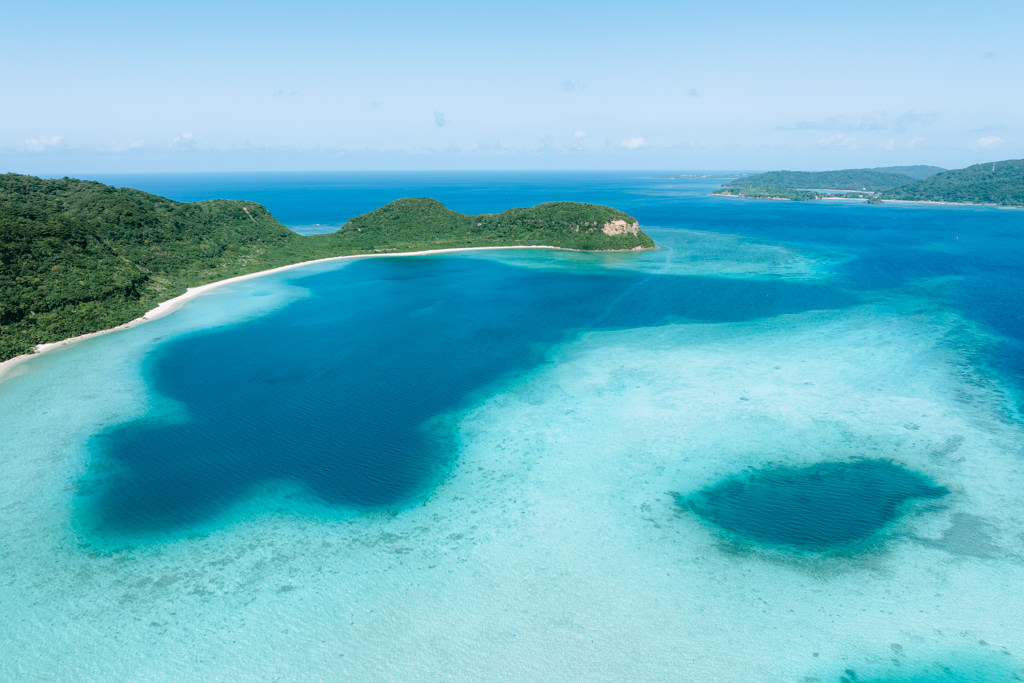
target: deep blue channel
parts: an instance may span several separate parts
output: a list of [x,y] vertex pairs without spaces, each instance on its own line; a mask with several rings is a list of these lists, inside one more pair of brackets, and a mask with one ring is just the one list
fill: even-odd
[[558,200],[587,201],[615,206],[635,215],[643,226],[725,233],[839,257],[828,286],[634,274],[529,270],[468,258],[378,260],[299,280],[313,295],[266,318],[161,344],[146,362],[145,375],[155,389],[184,404],[190,420],[172,425],[155,416],[109,429],[92,440],[93,464],[81,488],[80,520],[100,530],[139,533],[180,530],[212,518],[254,487],[272,480],[295,481],[327,504],[364,510],[405,505],[427,497],[454,457],[431,420],[467,404],[497,382],[542,363],[546,349],[586,329],[644,326],[674,319],[732,322],[820,308],[840,308],[866,298],[928,293],[937,309],[949,308],[997,334],[986,348],[950,338],[966,364],[1024,393],[1024,212],[970,207],[869,206],[861,204],[763,202],[708,197],[723,178],[671,178],[663,173],[573,173],[366,173],[146,175],[103,179],[187,201],[224,197],[260,201],[289,226],[332,226],[402,196],[432,195],[459,212],[477,213]]
[[734,322],[809,310],[846,307],[856,300],[840,288],[817,284],[526,268],[473,257],[409,257],[355,261],[342,268],[295,280],[313,294],[265,317],[160,344],[143,368],[151,387],[187,408],[186,422],[147,418],[108,429],[91,442],[98,475],[86,487],[90,519],[103,530],[132,533],[164,532],[203,522],[262,482],[282,480],[298,483],[324,503],[360,509],[399,507],[423,499],[451,464],[454,452],[428,425],[433,418],[463,406],[487,386],[542,363],[546,349],[582,330],[640,327],[671,320]]
[[837,250],[851,258],[837,270],[843,286],[862,292],[917,285],[929,279],[943,283],[942,303],[999,334],[1001,339],[982,351],[980,360],[1024,393],[1024,268],[1024,211],[977,207],[938,207],[822,202],[779,202],[712,197],[708,194],[730,178],[714,173],[681,178],[665,172],[573,172],[369,172],[156,174],[101,176],[101,181],[135,187],[183,201],[230,198],[261,202],[285,224],[308,229],[317,222],[330,231],[350,218],[403,196],[431,196],[464,213],[498,212],[513,206],[528,206],[547,201],[570,200],[612,205],[638,218],[642,225],[736,234],[767,242]]

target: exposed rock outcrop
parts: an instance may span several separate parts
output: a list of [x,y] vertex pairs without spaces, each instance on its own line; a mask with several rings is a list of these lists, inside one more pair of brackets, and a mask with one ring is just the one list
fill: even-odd
[[608,235],[630,234],[637,235],[639,232],[639,226],[638,222],[629,223],[622,219],[610,221],[604,224],[602,231]]

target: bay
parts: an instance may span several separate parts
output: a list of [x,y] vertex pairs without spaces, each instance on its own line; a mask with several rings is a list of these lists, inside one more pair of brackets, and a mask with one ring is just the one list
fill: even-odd
[[[984,207],[760,202],[707,196],[719,179],[652,174],[247,174],[100,178],[186,201],[223,197],[260,201],[284,222],[306,232],[327,231],[396,197],[425,195],[469,214],[564,199],[611,204],[636,216],[661,247],[642,254],[585,254],[532,250],[353,260],[269,276],[212,291],[169,317],[40,356],[0,385],[2,542],[3,670],[13,677],[347,677],[361,679],[840,680],[1008,680],[1020,671],[1021,637],[1014,600],[1024,582],[1020,397],[1024,342],[1020,292],[1023,213]],[[887,509],[883,526],[849,552],[825,554],[759,543],[717,527],[676,501],[758,471],[813,471],[867,460],[926,478],[944,494]],[[772,514],[771,497],[751,514]]]

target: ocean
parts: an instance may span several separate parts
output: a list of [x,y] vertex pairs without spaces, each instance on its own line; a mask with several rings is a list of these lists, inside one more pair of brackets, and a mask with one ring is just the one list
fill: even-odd
[[138,175],[95,178],[184,201],[224,198],[255,200],[299,233],[327,232],[400,196],[432,196],[457,211],[476,214],[560,199],[608,204],[635,216],[660,247],[648,252],[593,254],[547,250],[497,250],[337,261],[269,275],[214,289],[166,317],[49,352],[21,364],[0,385],[0,606],[0,679],[304,679],[399,680],[992,681],[1024,678],[1024,640],[1018,597],[1024,587],[1024,517],[1017,499],[1024,488],[1024,212],[986,207],[743,200],[708,196],[724,180],[714,174],[482,172]]

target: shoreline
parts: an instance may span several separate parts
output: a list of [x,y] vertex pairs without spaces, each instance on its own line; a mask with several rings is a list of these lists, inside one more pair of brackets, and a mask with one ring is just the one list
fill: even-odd
[[[954,202],[931,200],[915,200],[885,199],[879,204],[907,204],[935,206],[950,206],[983,207],[1011,210],[1023,210],[1024,206],[996,204],[991,203]],[[838,200],[855,202],[868,203],[866,199],[855,197],[831,196],[823,196],[816,199],[796,200],[783,197],[750,197],[740,194],[731,194],[712,192],[707,196],[764,201],[786,201],[795,202],[834,201]]]
[[169,315],[189,301],[222,286],[315,264],[351,259],[429,255],[436,254],[486,250],[527,249],[547,249],[588,253],[618,253],[649,250],[645,249],[591,251],[544,245],[513,245],[507,246],[458,247],[406,252],[394,252],[367,254],[352,254],[305,261],[237,276],[189,288],[182,294],[162,302],[139,317],[119,325],[54,342],[43,343],[35,346],[31,352],[0,362],[0,383],[13,376],[14,369],[24,364],[24,362],[41,354],[95,337],[113,332],[127,329]]

